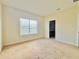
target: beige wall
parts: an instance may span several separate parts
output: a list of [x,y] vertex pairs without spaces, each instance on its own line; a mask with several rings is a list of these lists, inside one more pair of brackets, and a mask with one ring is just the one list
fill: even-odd
[[77,11],[76,9],[77,13],[77,44],[79,47],[79,2],[77,2],[76,7]]
[[[44,37],[44,21],[43,17],[38,16],[30,13],[28,12],[23,11],[18,9],[6,6],[3,6],[3,30],[4,28],[3,33],[3,38],[4,36],[3,40],[4,38],[3,43],[4,45],[8,45],[21,42],[30,40]],[[35,35],[34,35],[20,36],[20,30],[19,25],[19,21],[21,17],[29,16],[27,17],[31,16],[33,18],[38,20],[39,22],[39,33]]]
[[2,7],[0,2],[0,52],[2,48]]
[[46,22],[46,37],[50,36],[48,34],[49,30],[47,26],[49,26],[47,22],[51,20],[55,19],[56,21],[56,40],[59,41],[70,44],[75,45],[77,44],[77,36],[76,38],[77,30],[77,20],[76,7],[74,6],[70,8],[63,11],[59,11],[54,13],[51,15],[50,15],[47,17],[46,18],[47,21]]

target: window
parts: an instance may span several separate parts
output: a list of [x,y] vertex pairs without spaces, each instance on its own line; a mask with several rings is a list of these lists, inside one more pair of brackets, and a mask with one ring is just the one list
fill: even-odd
[[23,35],[33,34],[37,34],[38,32],[38,21],[36,20],[27,19],[21,18],[20,21],[20,34]]
[[36,34],[37,32],[38,27],[37,29],[37,27],[38,25],[36,20],[30,20],[30,34]]

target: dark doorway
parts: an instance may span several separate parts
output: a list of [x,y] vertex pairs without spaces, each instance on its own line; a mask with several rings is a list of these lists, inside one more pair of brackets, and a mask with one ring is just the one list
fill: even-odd
[[55,20],[51,21],[50,20],[49,27],[49,37],[51,38],[55,38]]

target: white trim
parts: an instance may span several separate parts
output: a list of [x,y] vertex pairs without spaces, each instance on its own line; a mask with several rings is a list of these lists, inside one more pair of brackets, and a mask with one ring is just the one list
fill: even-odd
[[78,46],[71,42],[59,40],[56,39],[56,41],[60,41],[59,42],[71,45],[78,47]]
[[[50,21],[53,21],[55,20],[55,22],[57,21],[54,19],[50,19],[52,20],[49,20],[48,24],[49,26]],[[56,23],[55,24],[55,39],[56,37]],[[49,28],[48,31],[48,38],[50,38],[49,35]]]
[[0,53],[2,49],[2,4],[0,4]]

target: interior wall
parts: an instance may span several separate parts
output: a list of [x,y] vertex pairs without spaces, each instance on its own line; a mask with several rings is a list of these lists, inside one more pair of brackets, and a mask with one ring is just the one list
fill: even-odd
[[2,6],[0,2],[0,52],[2,48]]
[[72,7],[65,10],[56,12],[51,15],[47,16],[46,19],[46,30],[45,34],[46,32],[46,37],[50,38],[49,37],[49,34],[48,36],[49,31],[49,27],[47,26],[49,26],[48,22],[51,20],[55,19],[56,21],[56,40],[62,42],[69,44],[76,45],[77,41],[76,42],[77,37],[76,39],[77,25],[77,18],[75,6]]
[[77,2],[76,5],[77,17],[77,45],[79,48],[79,2]]
[[[4,5],[3,8],[3,30],[4,28],[3,33],[3,43],[4,45],[8,45],[21,42],[35,39],[39,38],[43,38],[44,36],[44,21],[43,17],[35,15],[36,14],[32,14],[28,12],[25,12],[25,11],[14,8],[10,7]],[[39,22],[39,27],[38,25],[39,29],[39,33],[34,35],[30,35],[22,36],[20,34],[19,22],[21,17],[27,17],[25,16],[30,17],[31,17],[38,20]]]

